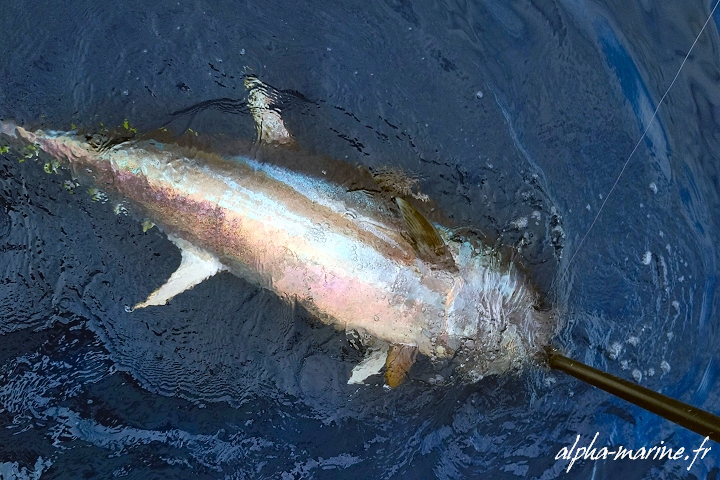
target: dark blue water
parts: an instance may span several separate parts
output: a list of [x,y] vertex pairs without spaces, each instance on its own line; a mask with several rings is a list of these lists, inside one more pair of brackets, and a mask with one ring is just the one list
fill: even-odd
[[[7,0],[0,11],[0,116],[38,127],[118,125],[126,119],[143,131],[169,122],[204,133],[251,138],[253,125],[243,106],[242,75],[252,73],[287,93],[284,116],[304,149],[368,165],[401,167],[420,176],[422,187],[455,222],[521,247],[524,264],[562,314],[562,327],[554,343],[566,354],[702,408],[718,412],[718,249],[720,198],[718,14],[708,26],[653,122],[651,115],[712,7],[708,2],[562,2],[332,2],[297,5],[287,2],[78,2],[52,7]],[[598,431],[600,446],[697,448],[701,437],[560,374],[536,368],[517,376],[486,379],[474,385],[431,386],[425,380],[432,367],[422,360],[400,389],[345,385],[350,371],[362,357],[342,335],[228,273],[219,275],[161,307],[130,313],[125,310],[163,282],[179,263],[180,253],[156,228],[144,233],[137,219],[115,214],[113,202],[93,201],[84,184],[67,191],[68,172],[45,174],[42,157],[19,162],[26,152],[16,145],[0,157],[0,478],[213,478],[618,478],[718,478],[720,446],[690,469],[685,461],[584,461],[565,474],[567,462],[554,457],[580,433],[585,443]],[[569,263],[622,165],[645,129],[647,133],[578,255]],[[172,113],[219,97],[229,99],[186,113]]]

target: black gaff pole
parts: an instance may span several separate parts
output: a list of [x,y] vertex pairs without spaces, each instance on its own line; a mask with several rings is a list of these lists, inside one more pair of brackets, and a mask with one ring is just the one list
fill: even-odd
[[591,367],[562,355],[550,347],[547,352],[548,363],[551,368],[562,371],[574,377],[623,399],[710,439],[720,443],[720,417],[658,393],[636,384]]

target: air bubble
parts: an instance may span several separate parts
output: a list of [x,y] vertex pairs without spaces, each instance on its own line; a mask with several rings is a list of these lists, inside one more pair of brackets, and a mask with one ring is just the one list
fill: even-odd
[[622,345],[618,342],[614,342],[608,349],[608,355],[610,359],[615,360],[618,358],[622,350]]
[[660,365],[661,370],[666,374],[671,370],[671,368],[668,362],[663,360]]

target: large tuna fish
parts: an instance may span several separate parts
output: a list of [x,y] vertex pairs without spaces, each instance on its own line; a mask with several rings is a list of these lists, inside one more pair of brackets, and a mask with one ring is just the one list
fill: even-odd
[[251,147],[218,153],[149,138],[113,139],[104,143],[97,136],[79,135],[75,132],[29,131],[9,123],[2,124],[2,131],[30,142],[71,168],[76,175],[89,176],[98,188],[127,200],[145,217],[157,224],[182,251],[182,262],[171,278],[135,308],[166,304],[169,299],[224,269],[254,282],[291,302],[298,302],[321,321],[368,338],[368,356],[354,370],[350,382],[360,382],[385,367],[385,382],[392,387],[401,382],[418,352],[433,358],[458,357],[458,364],[473,378],[514,370],[542,354],[555,329],[553,315],[539,307],[539,297],[515,265],[478,242],[457,236],[421,215],[425,198],[413,190],[411,180],[397,172],[371,173],[368,169],[324,160],[322,169],[312,158],[299,152],[278,111],[272,107],[273,91],[253,77],[247,77],[248,103],[258,130],[258,141]]

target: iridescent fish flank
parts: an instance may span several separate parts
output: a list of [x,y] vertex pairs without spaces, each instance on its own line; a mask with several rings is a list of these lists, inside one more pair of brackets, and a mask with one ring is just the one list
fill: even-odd
[[386,385],[395,386],[402,382],[418,353],[434,358],[455,357],[471,380],[518,369],[540,355],[556,330],[554,315],[539,308],[538,294],[512,262],[505,261],[481,243],[453,235],[450,230],[423,217],[423,198],[398,181],[403,176],[353,167],[366,184],[360,189],[332,181],[322,172],[312,175],[285,167],[303,158],[273,103],[273,90],[251,76],[245,82],[249,90],[248,103],[258,131],[258,142],[253,148],[222,155],[157,140],[132,139],[107,148],[98,148],[74,132],[28,131],[5,122],[1,132],[21,137],[90,179],[98,188],[129,201],[139,213],[159,226],[182,251],[181,265],[168,281],[134,308],[160,305],[220,271],[227,270],[272,291],[287,301],[300,303],[323,322],[346,331],[357,331],[365,341],[368,356],[354,369],[350,382],[359,383],[384,368]]

